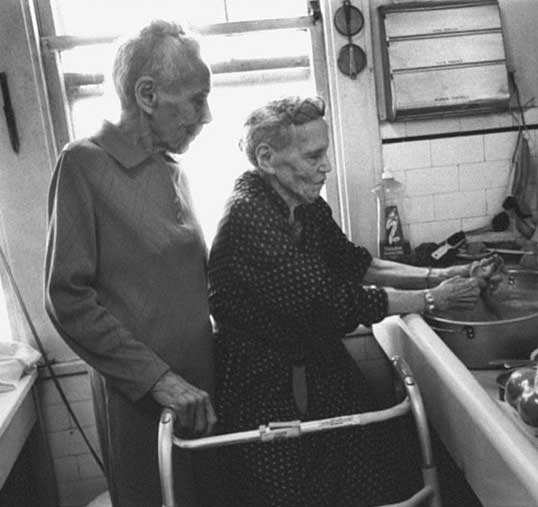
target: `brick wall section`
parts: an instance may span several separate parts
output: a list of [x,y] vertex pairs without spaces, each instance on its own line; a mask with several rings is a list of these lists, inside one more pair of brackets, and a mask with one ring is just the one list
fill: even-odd
[[[413,247],[423,242],[439,242],[455,232],[488,225],[494,215],[502,210],[502,203],[505,197],[511,160],[518,133],[509,132],[415,141],[390,143],[384,144],[382,148],[384,166],[392,170],[396,178],[405,185],[404,217],[407,235]],[[538,132],[530,131],[529,142],[534,165],[538,164]],[[532,185],[537,182],[533,176]],[[534,208],[535,216],[538,210]]]
[[[104,477],[74,423],[51,380],[41,380],[38,387],[45,425],[53,458],[60,499],[60,507],[84,507],[100,493],[107,489]],[[94,417],[89,378],[87,374],[83,373],[60,378],[60,383],[77,418],[93,447],[100,453]]]

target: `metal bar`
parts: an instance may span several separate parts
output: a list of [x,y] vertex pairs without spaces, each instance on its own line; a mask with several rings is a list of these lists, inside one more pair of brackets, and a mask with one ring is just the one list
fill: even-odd
[[[190,450],[215,447],[257,441],[263,441],[295,437],[298,433],[303,434],[312,433],[340,428],[365,425],[401,416],[410,410],[410,400],[406,398],[400,403],[384,410],[363,413],[305,422],[299,424],[298,430],[288,431],[284,428],[271,429],[271,422],[269,426],[262,426],[257,430],[252,430],[208,437],[195,439],[183,439],[173,436],[173,444],[181,448]],[[267,437],[272,431],[277,433],[274,438]],[[295,428],[295,424],[290,426]]]
[[[62,74],[61,71],[61,65],[58,53],[44,50],[45,46],[41,44],[41,52],[46,81],[47,89],[56,147],[58,151],[73,138],[73,131],[69,106]],[[46,35],[39,40],[46,39],[56,33],[56,28],[52,6],[50,0],[34,0],[36,11],[36,16],[40,33]]]
[[425,486],[431,488],[432,492],[432,496],[430,502],[430,507],[441,507],[441,501],[440,490],[437,472],[434,460],[428,423],[421,394],[412,372],[405,360],[399,356],[393,356],[391,359],[393,366],[401,379],[407,392],[416,426],[422,457],[422,473]]
[[[234,59],[223,62],[219,62],[211,65],[211,70],[213,74],[219,74],[268,70],[287,69],[310,68],[310,61],[307,55],[292,56],[294,57],[266,58]],[[64,80],[66,88],[70,89],[90,85],[99,85],[104,83],[105,78],[103,74],[68,73],[64,73]]]
[[309,79],[311,74],[311,69],[307,67],[299,67],[295,68],[275,69],[260,70],[251,72],[237,73],[232,72],[228,73],[221,73],[213,75],[213,83],[215,87],[220,86],[243,86],[264,84],[273,83],[288,83],[294,81],[305,81]]
[[63,73],[63,75],[66,88],[75,88],[80,86],[93,85],[98,85],[104,83],[104,75],[99,73],[100,74],[75,73],[69,72]]
[[175,415],[170,408],[163,409],[159,425],[158,442],[158,456],[163,502],[162,507],[177,507],[174,497],[172,461],[172,446],[193,450],[255,441],[262,442],[297,437],[303,434],[353,426],[370,424],[401,416],[411,409],[417,426],[423,459],[422,472],[425,486],[405,501],[388,505],[384,507],[417,507],[429,499],[429,507],[441,507],[441,501],[437,473],[434,463],[427,421],[421,396],[411,371],[406,362],[398,356],[393,356],[391,360],[409,395],[402,402],[387,409],[378,411],[331,418],[302,423],[299,421],[272,423],[254,430],[189,440],[177,438],[173,434]]
[[119,35],[114,35],[94,37],[60,35],[62,36],[48,36],[40,38],[43,51],[54,52],[59,52],[72,49],[83,46],[101,44],[108,44],[112,43],[119,38]]
[[[214,86],[227,86],[252,85],[283,82],[289,83],[290,81],[307,80],[310,76],[310,69],[306,67],[297,67],[295,68],[286,68],[285,74],[277,69],[271,69],[240,73],[235,72],[214,74],[212,82]],[[68,87],[66,91],[70,103],[83,99],[102,96],[104,92],[102,84],[87,84],[82,86]]]
[[[288,29],[307,29],[313,26],[314,22],[311,16],[301,16],[303,17],[269,19],[212,24],[196,27],[194,27],[195,32],[204,35],[226,35],[246,33],[265,30]],[[121,35],[117,34],[109,34],[111,35],[87,37],[66,35],[41,37],[41,41],[43,48],[49,51],[63,51],[82,46],[98,44],[105,44],[114,42]]]
[[283,18],[267,19],[248,21],[230,22],[207,25],[196,28],[196,32],[205,35],[220,35],[237,34],[264,30],[287,29],[309,29],[314,23],[312,16],[301,16],[293,18]]
[[442,10],[452,8],[458,9],[459,8],[473,7],[489,5],[498,5],[496,0],[488,0],[468,2],[465,0],[458,0],[456,1],[450,1],[433,3],[426,5],[424,3],[420,2],[409,3],[404,6],[390,5],[383,8],[383,12],[388,13],[408,12],[415,11]]
[[164,408],[161,414],[158,435],[158,463],[160,475],[162,497],[163,507],[177,507],[174,495],[174,486],[172,462],[172,441],[175,416],[174,411],[169,408]]
[[[321,22],[315,24],[309,32],[310,36],[311,48],[310,56],[312,64],[312,68],[314,81],[317,92],[324,100],[326,104],[326,113],[325,118],[328,124],[331,138],[328,151],[328,157],[332,168],[336,168],[335,133],[334,119],[330,101],[330,95],[326,45],[323,25]],[[343,212],[340,193],[341,177],[339,171],[331,171],[326,183],[326,189],[328,200],[335,204],[337,212],[335,218],[339,225],[344,224]],[[319,2],[310,2],[312,15],[314,19],[321,20],[322,14],[320,9]]]
[[293,57],[267,58],[234,59],[224,62],[215,63],[211,65],[211,69],[214,74],[237,72],[242,72],[264,70],[305,67],[310,68],[310,61],[308,55],[298,55]]
[[420,490],[409,498],[403,501],[395,503],[389,504],[385,504],[379,507],[418,507],[425,504],[422,503],[433,495],[433,491],[430,486],[425,486]]
[[430,437],[426,414],[424,408],[421,395],[413,375],[405,360],[399,356],[394,356],[391,360],[406,389],[411,405],[411,410],[415,419],[421,447],[423,462],[423,466],[430,467],[434,464]]
[[471,36],[489,34],[502,34],[502,29],[500,28],[487,28],[472,30],[459,31],[455,30],[443,32],[434,32],[428,33],[407,35],[395,36],[387,36],[385,40],[389,43],[421,39],[435,39],[452,37]]
[[394,68],[390,70],[394,74],[401,74],[423,72],[432,72],[441,70],[456,69],[467,68],[486,67],[494,65],[500,65],[506,63],[506,59],[500,59],[496,60],[492,60],[479,62],[470,62],[450,64],[445,64],[433,66],[425,67]]
[[[213,74],[220,74],[269,70],[310,68],[310,63],[308,55],[300,55],[293,57],[271,58],[241,59],[233,59],[225,62],[221,62],[211,65],[211,70]],[[66,89],[70,90],[84,86],[95,85],[100,85],[104,83],[105,79],[103,74],[64,73],[64,80]]]

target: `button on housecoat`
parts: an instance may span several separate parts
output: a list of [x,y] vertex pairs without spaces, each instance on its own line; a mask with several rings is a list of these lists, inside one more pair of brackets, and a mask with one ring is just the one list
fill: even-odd
[[[152,385],[170,368],[192,384],[211,393],[213,389],[212,335],[207,302],[206,249],[199,226],[194,218],[185,179],[172,158],[167,156],[150,155],[137,146],[131,145],[116,126],[107,122],[95,137],[69,144],[61,154],[51,182],[49,202],[49,231],[46,261],[46,308],[53,322],[61,335],[74,351],[104,377],[107,391],[97,400],[96,413],[106,418],[107,426],[101,436],[108,444],[104,452],[110,478],[111,495],[116,495],[121,505],[161,506],[156,457],[156,443],[159,408],[149,395]],[[186,458],[177,466],[185,472],[181,481],[181,499],[186,494],[185,505],[194,505],[190,467]]]
[[[361,282],[372,258],[366,250],[351,243],[333,220],[329,206],[321,197],[312,204],[298,207],[295,214],[303,232],[297,233],[289,223],[289,207],[256,170],[244,174],[238,179],[211,251],[209,266],[211,310],[217,324],[216,355],[218,416],[226,432],[251,429],[272,421],[312,420],[377,409],[363,376],[346,351],[341,339],[360,323],[368,325],[382,319],[387,313],[387,297],[384,289],[362,286]],[[367,427],[323,433],[265,445],[252,444],[222,449],[230,483],[235,485],[230,504],[275,507],[371,505],[395,500],[405,495],[405,487],[400,489],[396,437],[391,422]],[[304,371],[307,389],[306,412],[302,413],[296,403],[292,371]]]

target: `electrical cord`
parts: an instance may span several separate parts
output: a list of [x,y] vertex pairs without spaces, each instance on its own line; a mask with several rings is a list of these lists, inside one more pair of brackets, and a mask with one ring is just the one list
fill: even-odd
[[525,132],[528,132],[528,128],[526,124],[523,107],[521,102],[521,98],[519,88],[516,80],[514,71],[510,71],[509,74],[512,86],[513,87],[521,122],[519,126],[520,130],[525,130]]
[[44,365],[48,370],[50,377],[54,384],[62,400],[82,437],[101,471],[105,474],[104,464],[91,444],[87,436],[83,430],[77,417],[71,407],[61,386],[57,376],[52,367],[52,363],[48,359],[43,345],[37,333],[21,294],[3,249],[0,245],[0,255],[16,297],[26,320],[30,328],[33,337],[43,357]]

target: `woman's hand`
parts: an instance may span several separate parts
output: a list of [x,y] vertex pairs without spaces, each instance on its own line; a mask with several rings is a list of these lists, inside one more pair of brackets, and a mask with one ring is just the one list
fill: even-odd
[[521,256],[519,263],[521,266],[530,269],[538,269],[538,246],[536,241],[526,240],[521,246],[523,251],[531,252]]
[[460,276],[465,278],[470,277],[474,277],[478,278],[481,288],[486,289],[491,292],[497,289],[498,285],[502,282],[503,276],[506,272],[503,259],[497,253],[468,264],[458,265],[440,269],[441,277],[448,278],[455,276]]
[[158,403],[164,407],[168,407],[174,410],[177,416],[177,423],[179,430],[185,433],[189,436],[198,436],[210,434],[217,420],[208,393],[193,386],[180,376],[168,370],[156,383],[151,391],[152,396]]
[[495,291],[503,279],[503,274],[506,274],[506,270],[503,259],[499,255],[495,254],[479,261],[475,261],[469,265],[469,277],[474,277],[478,279],[481,289],[490,292]]
[[474,278],[464,278],[460,276],[456,276],[444,281],[436,287],[431,290],[434,300],[436,309],[444,311],[449,310],[470,310],[474,308],[480,293],[480,287],[478,279]]

